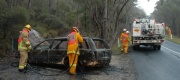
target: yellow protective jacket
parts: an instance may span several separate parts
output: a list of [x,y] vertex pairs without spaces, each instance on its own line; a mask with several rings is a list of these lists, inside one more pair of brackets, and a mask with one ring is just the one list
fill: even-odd
[[121,33],[120,38],[119,38],[122,43],[122,41],[123,35],[126,33],[123,33],[125,32]]
[[81,45],[83,43],[83,39],[81,35],[76,31],[71,31],[69,35],[67,36],[68,42],[68,47],[67,54],[72,54],[72,53],[80,55],[78,46],[80,42]]
[[128,34],[124,33],[122,37],[122,40],[123,46],[128,46],[130,41],[130,38]]
[[21,51],[29,51],[29,49],[31,49],[30,41],[28,39],[29,35],[29,31],[28,30],[24,28],[20,33],[18,40],[18,50]]

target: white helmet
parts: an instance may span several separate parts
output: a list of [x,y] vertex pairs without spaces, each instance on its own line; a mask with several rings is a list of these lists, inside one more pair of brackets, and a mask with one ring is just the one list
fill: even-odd
[[127,31],[125,32],[129,34],[131,32]]
[[123,29],[123,31],[126,31],[126,29]]
[[77,30],[75,31],[79,32],[78,28],[76,27],[72,27],[72,30]]

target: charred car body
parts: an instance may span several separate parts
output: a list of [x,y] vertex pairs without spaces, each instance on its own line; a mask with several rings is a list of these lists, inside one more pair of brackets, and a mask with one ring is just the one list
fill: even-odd
[[[48,39],[43,41],[33,48],[33,49],[29,54],[28,62],[33,63],[40,63],[55,64],[59,64],[67,66],[70,64],[68,64],[67,49],[67,38],[65,37],[59,37],[61,38]],[[81,48],[80,49],[80,55],[78,61],[78,65],[83,66],[89,66],[93,67],[100,66],[105,66],[110,64],[112,52],[109,46],[101,39],[97,38],[93,38],[83,37],[84,41],[83,43],[83,47]]]

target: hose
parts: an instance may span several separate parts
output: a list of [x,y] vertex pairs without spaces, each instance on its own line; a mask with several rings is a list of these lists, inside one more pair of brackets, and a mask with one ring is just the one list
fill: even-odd
[[60,73],[64,73],[68,71],[73,65],[75,60],[78,49],[78,47],[77,47],[75,55],[73,62],[70,67],[66,70],[61,72],[57,74],[45,74],[38,72],[32,68],[33,67],[29,64],[28,63],[29,68],[35,72],[35,73],[45,76],[55,76],[62,75]]
[[[31,69],[29,70],[31,70],[36,73],[40,75],[47,76],[57,76],[62,74],[63,73],[67,72],[73,65],[75,61],[76,56],[78,49],[78,47],[77,47],[75,55],[73,62],[69,68],[64,71],[61,72],[57,74],[47,74],[41,73],[36,70],[29,64],[27,64],[27,67]],[[18,62],[13,62],[12,61],[11,66],[16,67],[18,67]]]

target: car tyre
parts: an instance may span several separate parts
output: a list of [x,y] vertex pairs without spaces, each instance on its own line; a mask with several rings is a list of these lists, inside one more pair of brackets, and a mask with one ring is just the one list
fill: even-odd
[[69,68],[69,60],[67,56],[64,60],[64,64],[66,68]]
[[160,50],[161,49],[161,45],[159,45],[158,47],[157,45],[157,50]]

